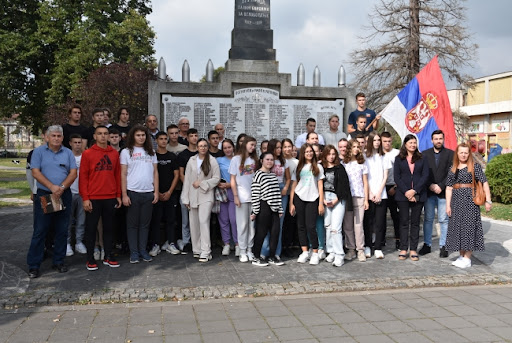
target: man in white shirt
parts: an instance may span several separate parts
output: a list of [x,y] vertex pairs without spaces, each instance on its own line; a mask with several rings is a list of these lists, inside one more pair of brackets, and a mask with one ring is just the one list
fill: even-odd
[[[295,143],[295,147],[296,146],[298,150],[306,141],[307,135],[312,132],[315,132],[316,126],[316,120],[313,118],[308,118],[306,122],[306,132],[301,134],[302,135],[297,136]],[[320,135],[318,135],[318,143],[321,145],[325,145],[325,143],[324,138]]]
[[394,180],[393,167],[395,160],[396,156],[399,154],[399,150],[392,147],[392,135],[386,131],[381,133],[381,138],[382,146],[385,153],[385,157],[391,162],[392,166],[388,174],[388,177],[386,183],[386,189],[388,197],[387,206],[390,212],[393,223],[396,249],[399,250],[400,244],[400,237],[399,216],[397,204],[394,197],[396,192],[396,184]]
[[347,136],[344,132],[339,129],[339,116],[335,114],[329,118],[329,131],[325,132],[322,134],[325,140],[326,145],[330,144],[334,146],[343,138],[347,138]]

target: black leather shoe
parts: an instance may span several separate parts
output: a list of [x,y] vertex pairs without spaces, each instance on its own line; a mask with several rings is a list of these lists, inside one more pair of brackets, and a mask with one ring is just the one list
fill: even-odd
[[445,246],[442,246],[440,249],[440,255],[439,253],[440,258],[447,258],[449,255],[448,251],[446,250]]
[[425,244],[423,246],[418,253],[420,254],[418,255],[425,255],[429,253],[431,253],[431,247]]
[[58,264],[60,265],[52,265],[52,269],[56,270],[60,273],[64,273],[68,271],[68,267],[67,266],[63,264]]
[[29,278],[38,278],[40,275],[39,269],[34,268],[30,268],[28,274]]

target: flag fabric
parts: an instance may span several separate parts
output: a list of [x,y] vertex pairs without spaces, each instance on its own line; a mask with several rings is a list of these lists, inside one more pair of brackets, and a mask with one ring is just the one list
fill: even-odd
[[455,150],[457,143],[452,113],[446,89],[436,55],[399,93],[382,111],[380,114],[397,132],[403,140],[407,134],[414,134],[418,139],[418,150],[423,151],[432,147],[431,135],[434,130],[441,129],[444,133],[445,139],[444,146],[450,149]]

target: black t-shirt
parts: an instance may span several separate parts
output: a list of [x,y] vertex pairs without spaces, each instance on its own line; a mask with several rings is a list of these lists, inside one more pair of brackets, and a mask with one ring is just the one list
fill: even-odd
[[179,167],[183,167],[186,171],[186,166],[190,158],[198,153],[197,151],[193,152],[188,149],[184,149],[178,156],[178,163]]
[[125,127],[121,126],[116,123],[117,124],[114,124],[110,127],[114,128],[120,132],[121,136],[121,141],[123,141],[124,142],[131,128],[131,126],[129,125]]
[[85,132],[85,137],[82,138],[88,139],[87,140],[87,146],[90,147],[93,145],[95,129],[97,129],[93,126],[89,127],[88,127]]
[[68,148],[71,149],[71,147],[69,143],[70,137],[71,135],[76,133],[81,135],[83,139],[87,139],[86,134],[87,128],[84,126],[80,124],[81,125],[72,125],[68,123],[64,125],[63,126],[63,145]]
[[163,193],[168,191],[174,179],[174,171],[179,169],[177,157],[173,152],[167,152],[163,154],[159,154],[157,151],[156,155],[158,162],[157,166],[159,175],[159,192]]
[[189,143],[187,139],[180,136],[178,138],[178,143],[188,146],[189,144]]
[[210,150],[209,153],[212,157],[218,158],[219,157],[223,157],[224,155],[223,151],[219,149],[216,153],[212,153]]

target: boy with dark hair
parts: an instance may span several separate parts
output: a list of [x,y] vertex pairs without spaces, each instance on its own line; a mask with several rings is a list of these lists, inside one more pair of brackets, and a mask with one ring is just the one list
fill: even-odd
[[111,147],[119,153],[122,148],[120,145],[121,140],[121,136],[120,133],[116,128],[110,127],[109,130],[109,137],[108,141]]
[[355,111],[351,112],[349,116],[347,126],[348,124],[347,131],[348,133],[355,137],[355,135],[352,135],[356,129],[356,122],[359,115],[364,115],[367,120],[367,125],[372,124],[367,130],[369,132],[373,131],[373,130],[378,128],[379,121],[382,115],[377,115],[374,111],[366,107],[366,98],[364,93],[358,93],[356,96],[357,108]]
[[356,129],[350,135],[351,138],[357,137],[359,135],[368,136],[370,132],[370,131],[367,130],[367,120],[366,115],[362,114],[357,117],[356,124]]
[[218,157],[222,157],[224,155],[222,151],[218,148],[219,142],[219,135],[217,131],[213,130],[209,131],[207,137],[208,137],[209,149],[209,154],[216,158]]
[[[179,169],[176,155],[166,150],[167,142],[167,134],[162,131],[156,134],[157,147],[156,154],[158,162],[159,188],[159,201],[153,205],[153,209],[150,230],[150,242],[151,249],[149,253],[152,256],[156,256],[162,250],[175,255],[181,252],[176,246],[175,231],[175,215],[178,199],[175,190],[179,180]],[[160,225],[163,216],[165,216],[167,240],[160,250]]]
[[95,108],[92,112],[92,118],[93,122],[91,127],[89,127],[85,133],[85,137],[87,140],[87,147],[91,147],[94,143],[93,141],[96,127],[100,126],[104,126],[104,117],[105,119],[104,110],[101,108]]
[[85,136],[87,129],[84,125],[80,124],[82,113],[82,108],[78,103],[69,108],[68,113],[68,123],[63,125],[63,145],[71,150],[70,141],[70,136],[75,133],[80,135],[84,141],[82,147],[83,150],[87,145],[87,141],[85,140]]
[[114,124],[113,124],[111,128],[117,129],[120,133],[121,141],[120,145],[124,147],[124,142],[129,131],[130,131],[131,127],[129,124],[130,115],[127,107],[121,107],[118,111],[118,122]]

